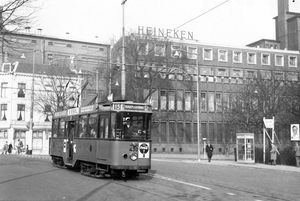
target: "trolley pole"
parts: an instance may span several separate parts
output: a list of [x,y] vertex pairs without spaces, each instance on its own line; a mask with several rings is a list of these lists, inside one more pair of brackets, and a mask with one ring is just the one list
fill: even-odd
[[122,8],[122,60],[121,77],[121,96],[124,101],[125,99],[125,91],[126,77],[125,72],[126,74],[125,67],[125,4],[127,0],[122,0],[122,4],[121,2]]

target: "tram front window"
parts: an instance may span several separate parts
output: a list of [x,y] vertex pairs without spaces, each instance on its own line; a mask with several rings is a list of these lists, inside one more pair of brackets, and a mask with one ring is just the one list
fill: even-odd
[[150,135],[147,135],[147,132],[149,132],[149,125],[147,115],[143,114],[132,114],[132,113],[129,115],[117,115],[117,121],[115,127],[116,129],[114,130],[116,138],[127,139],[148,139]]

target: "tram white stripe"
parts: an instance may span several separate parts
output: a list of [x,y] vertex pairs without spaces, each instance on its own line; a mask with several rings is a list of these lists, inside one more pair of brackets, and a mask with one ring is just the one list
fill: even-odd
[[165,180],[174,182],[183,184],[195,187],[200,188],[207,190],[211,190],[212,189],[204,186],[202,186],[186,182],[174,179],[162,176],[155,174],[148,174],[150,175],[157,178]]

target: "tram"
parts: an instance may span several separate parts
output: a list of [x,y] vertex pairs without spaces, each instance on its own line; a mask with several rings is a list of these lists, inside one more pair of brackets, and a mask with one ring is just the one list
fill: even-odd
[[117,101],[104,104],[98,104],[61,111],[55,113],[52,119],[52,131],[49,152],[55,166],[71,168],[80,168],[81,173],[88,176],[98,177],[109,176],[137,176],[141,173],[147,173],[151,166],[151,137],[150,133],[151,123],[152,109],[151,105],[144,103],[136,103],[129,101]]

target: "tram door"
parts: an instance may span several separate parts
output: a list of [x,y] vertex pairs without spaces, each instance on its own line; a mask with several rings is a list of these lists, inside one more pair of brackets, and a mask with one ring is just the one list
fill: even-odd
[[69,160],[71,162],[73,158],[73,142],[75,131],[75,121],[69,121],[67,125],[67,149],[66,151],[67,157]]

